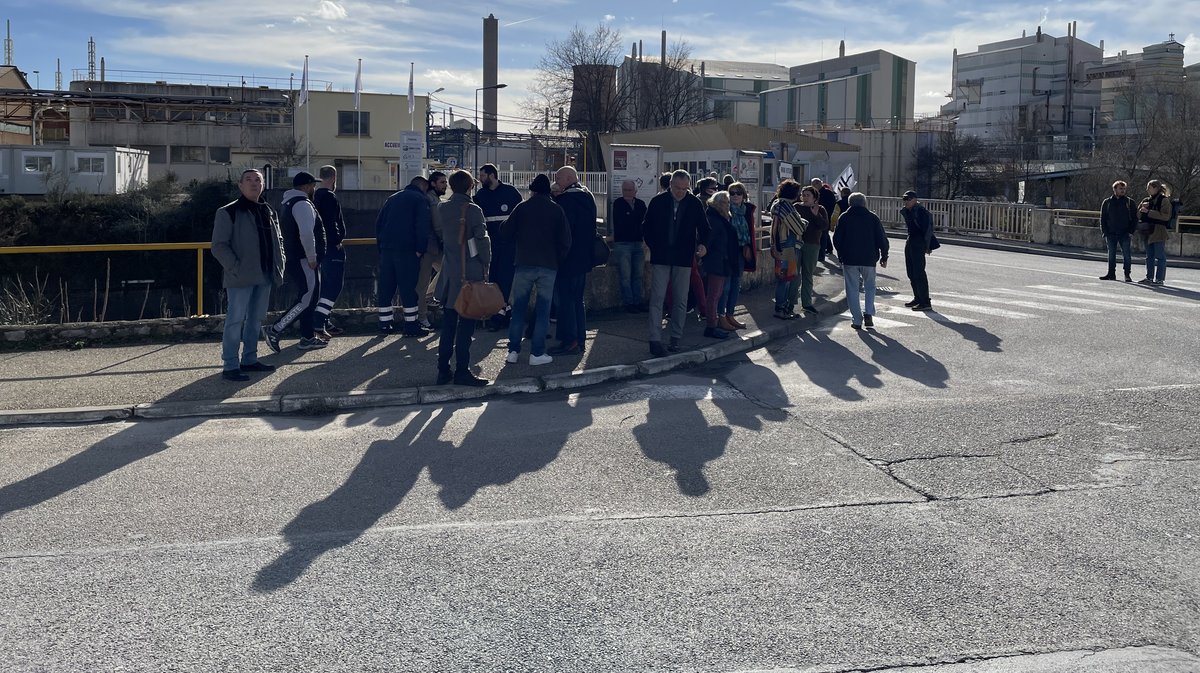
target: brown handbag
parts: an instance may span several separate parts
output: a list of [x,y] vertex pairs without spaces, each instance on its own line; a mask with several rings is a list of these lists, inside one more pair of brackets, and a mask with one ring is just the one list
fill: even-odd
[[486,281],[468,281],[466,277],[466,218],[467,204],[463,204],[460,214],[460,235],[461,287],[454,304],[454,309],[460,317],[471,320],[485,320],[500,312],[507,304],[497,284]]

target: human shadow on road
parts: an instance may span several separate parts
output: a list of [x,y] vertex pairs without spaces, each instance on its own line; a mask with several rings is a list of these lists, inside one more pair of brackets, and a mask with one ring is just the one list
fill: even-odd
[[[868,388],[881,388],[883,383],[879,376],[881,370],[832,338],[829,332],[811,330],[797,336],[798,341],[804,348],[802,357],[783,357],[784,350],[776,354],[776,362],[782,364],[793,362],[802,369],[812,383],[821,387],[837,398],[848,401],[860,401],[866,398],[858,391],[849,385],[850,381],[857,381],[859,385]],[[797,348],[794,343],[788,350]]]
[[[350,544],[402,504],[424,471],[439,489],[438,497],[446,508],[454,511],[466,505],[483,487],[510,484],[522,476],[543,469],[557,458],[570,435],[591,423],[591,410],[563,404],[545,415],[540,424],[517,423],[514,409],[522,404],[504,399],[438,408],[427,405],[407,418],[395,439],[373,441],[344,482],[329,495],[303,508],[281,531],[290,548],[256,574],[251,589],[264,593],[278,590],[297,580],[322,554]],[[456,425],[472,424],[458,445],[442,437],[458,435]]]
[[701,497],[710,492],[711,486],[704,472],[706,464],[723,456],[732,432],[730,428],[718,425],[710,425],[694,399],[657,399],[653,397],[647,401],[646,421],[633,428],[632,432],[645,456],[651,460],[666,464],[672,471],[674,479],[681,494],[691,497]]
[[945,366],[932,356],[920,350],[910,350],[894,338],[873,330],[863,330],[858,332],[859,338],[872,350],[872,360],[884,368],[896,374],[933,388],[945,388],[949,379],[949,374]]
[[943,326],[958,333],[965,339],[974,342],[980,351],[999,353],[1003,351],[1001,346],[1002,338],[979,326],[967,323],[953,321],[941,316],[941,320],[933,321],[938,325]]
[[[172,439],[193,429],[206,420],[202,416],[164,421],[144,420],[130,422],[121,430],[76,453],[65,460],[28,477],[0,487],[0,518],[14,511],[35,506],[102,478],[133,463],[150,457],[167,449]],[[211,375],[197,380],[166,395],[159,402],[166,403],[196,399],[198,390],[209,390],[225,384],[225,390],[230,390],[232,383],[222,380],[218,371]],[[278,365],[297,354],[294,348],[291,355],[278,356],[274,361]]]

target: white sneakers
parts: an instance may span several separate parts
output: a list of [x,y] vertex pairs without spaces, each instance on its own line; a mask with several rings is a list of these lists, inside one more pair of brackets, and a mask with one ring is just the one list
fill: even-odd
[[519,356],[519,352],[515,351],[508,351],[506,362],[509,364],[514,364],[518,363]]
[[544,354],[540,356],[536,356],[531,354],[529,360],[529,364],[533,366],[543,365],[551,363],[553,361],[553,357],[547,354]]

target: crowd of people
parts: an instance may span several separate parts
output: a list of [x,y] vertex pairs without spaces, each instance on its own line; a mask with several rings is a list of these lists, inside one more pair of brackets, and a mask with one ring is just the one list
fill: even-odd
[[[489,383],[472,372],[470,348],[478,321],[458,315],[455,303],[465,282],[494,282],[507,303],[486,322],[494,330],[508,329],[508,363],[518,363],[527,337],[530,365],[547,365],[557,356],[580,356],[586,347],[585,293],[588,274],[597,263],[596,200],[570,165],[534,179],[525,200],[514,186],[503,183],[494,164],[480,167],[477,180],[464,170],[418,177],[388,198],[378,214],[375,234],[379,257],[376,300],[380,333],[414,337],[430,335],[429,306],[441,306],[436,383],[479,386]],[[323,165],[316,175],[297,173],[278,213],[262,200],[264,184],[261,172],[250,168],[239,177],[239,198],[216,212],[211,250],[221,266],[228,305],[222,347],[224,379],[248,381],[248,373],[274,370],[258,359],[259,334],[275,353],[287,328],[297,325],[300,350],[323,349],[340,330],[329,318],[344,281],[346,227],[336,192],[337,170]],[[701,178],[694,186],[687,170],[661,175],[658,194],[646,202],[637,197],[637,184],[627,180],[608,210],[612,247],[608,261],[616,270],[625,311],[647,314],[650,354],[658,358],[680,350],[689,305],[705,320],[704,337],[722,341],[747,326],[735,317],[743,274],[759,269],[759,214],[745,185],[728,176]],[[768,249],[775,276],[775,318],[797,319],[796,308],[815,315],[813,281],[834,251],[841,265],[854,328],[873,327],[876,266],[887,267],[889,246],[880,218],[868,209],[866,196],[843,187],[839,193],[816,177],[807,185],[784,179],[765,209],[772,216]],[[1107,281],[1115,279],[1115,252],[1122,248],[1126,282],[1131,281],[1129,236],[1136,230],[1147,239],[1147,283],[1161,285],[1165,276],[1165,242],[1174,211],[1165,184],[1151,180],[1146,198],[1136,205],[1125,195],[1126,183],[1118,181],[1101,209],[1101,224],[1109,249]],[[931,216],[912,190],[903,195],[901,213],[906,224],[905,263],[914,298],[905,305],[915,311],[932,310],[925,258],[938,247]],[[295,288],[297,299],[273,325],[263,325],[270,292],[287,278]],[[555,319],[558,345],[547,348],[552,312]],[[399,295],[403,324],[396,326],[393,300]],[[526,327],[532,298],[532,326]]]

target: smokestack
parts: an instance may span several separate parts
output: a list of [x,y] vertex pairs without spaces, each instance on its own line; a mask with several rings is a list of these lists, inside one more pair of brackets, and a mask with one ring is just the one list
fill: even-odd
[[1036,32],[1036,40],[1038,43],[1042,42],[1042,31],[1040,25],[1039,25]]
[[564,130],[564,107],[560,106],[558,110],[558,130],[560,131]]
[[642,61],[644,57],[644,46],[642,40],[638,40],[638,61]]
[[1099,47],[1103,55],[1105,48],[1105,42],[1104,40],[1100,40],[1099,45]]
[[104,57],[101,57],[100,62],[100,81],[103,82],[105,81],[105,61]]
[[61,59],[56,59],[55,89],[61,91],[62,89],[62,78],[61,63]]
[[840,41],[839,48],[839,58],[845,58],[845,41],[844,39]]
[[6,37],[4,41],[4,65],[11,65],[14,63],[13,44],[11,37],[11,21],[6,19]]
[[497,100],[498,93],[495,87],[498,82],[498,21],[492,13],[483,20],[483,87],[492,87],[483,91],[482,116],[482,132],[495,135],[497,124],[496,116],[498,107]]
[[661,59],[660,63],[666,64],[667,60],[667,31],[662,29],[661,36]]

